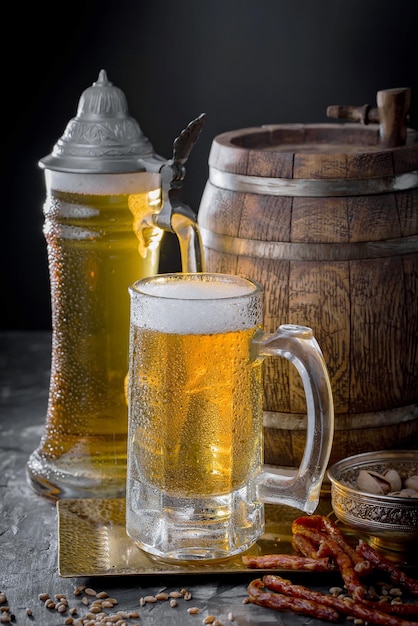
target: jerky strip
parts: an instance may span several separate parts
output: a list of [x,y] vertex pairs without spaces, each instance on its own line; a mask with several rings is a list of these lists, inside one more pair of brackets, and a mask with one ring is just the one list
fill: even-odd
[[306,571],[316,571],[320,572],[333,570],[334,569],[327,557],[319,558],[311,558],[302,556],[286,554],[271,554],[263,556],[250,556],[248,555],[242,556],[242,562],[248,567],[252,569],[284,569]]
[[381,554],[366,542],[361,539],[356,549],[358,553],[369,561],[377,569],[384,572],[388,575],[392,582],[401,586],[408,590],[412,595],[418,595],[418,580],[415,579],[409,576],[389,561]]
[[252,603],[280,611],[291,611],[295,613],[305,615],[332,622],[336,622],[340,621],[340,615],[332,608],[311,600],[296,597],[292,597],[282,594],[274,593],[262,590],[263,584],[261,580],[255,580],[250,583],[248,587],[248,594]]
[[[380,626],[417,626],[417,622],[411,622],[394,615],[385,612],[383,606],[376,607],[374,602],[373,605],[356,602],[351,599],[345,599],[337,598],[333,596],[314,591],[301,585],[296,585],[287,580],[275,575],[265,575],[262,580],[265,587],[274,591],[288,596],[301,598],[332,608],[337,612],[345,615],[360,618],[370,624],[374,624]],[[388,605],[388,609],[393,608]]]

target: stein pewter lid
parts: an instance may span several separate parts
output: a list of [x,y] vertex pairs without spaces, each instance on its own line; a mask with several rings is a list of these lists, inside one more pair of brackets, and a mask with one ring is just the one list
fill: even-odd
[[102,69],[99,74],[98,80],[83,92],[80,98],[76,116],[69,121],[62,136],[54,146],[51,154],[38,161],[41,168],[65,172],[82,173],[118,173],[144,171],[145,167],[140,160],[154,155],[154,150],[150,142],[143,134],[137,121],[129,115],[126,98],[122,90],[115,86],[108,80],[106,71]]

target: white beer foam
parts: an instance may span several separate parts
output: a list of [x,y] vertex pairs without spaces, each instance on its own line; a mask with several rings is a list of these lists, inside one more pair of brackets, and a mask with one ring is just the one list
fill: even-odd
[[256,297],[257,291],[252,284],[243,280],[242,284],[218,281],[160,282],[141,282],[140,289],[142,293],[131,289],[131,320],[133,324],[140,327],[167,333],[189,334],[202,334],[244,330],[261,323],[261,297]]
[[142,193],[157,189],[161,186],[161,179],[159,173],[141,172],[114,174],[107,173],[103,174],[89,173],[85,174],[62,172],[50,170],[45,170],[45,178],[47,186],[53,189],[69,193],[99,195],[109,195]]
[[222,299],[238,297],[242,295],[252,293],[254,289],[251,283],[234,283],[218,281],[206,281],[194,280],[161,282],[157,280],[157,282],[150,282],[145,281],[141,286],[141,292],[162,298],[170,298],[188,300]]

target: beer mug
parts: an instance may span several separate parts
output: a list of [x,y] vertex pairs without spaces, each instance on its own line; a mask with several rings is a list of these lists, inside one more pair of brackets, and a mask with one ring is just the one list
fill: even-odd
[[[143,550],[155,556],[171,560],[203,560],[220,559],[241,553],[254,544],[264,531],[264,502],[281,503],[313,514],[318,504],[322,482],[329,458],[333,435],[333,403],[328,374],[320,348],[309,327],[282,324],[274,335],[262,331],[263,291],[260,284],[239,276],[203,272],[164,274],[139,280],[130,286],[130,315],[128,441],[126,532]],[[284,357],[295,365],[302,379],[307,405],[308,426],[306,446],[300,466],[293,475],[284,475],[263,465],[263,400],[262,361],[269,356]]]

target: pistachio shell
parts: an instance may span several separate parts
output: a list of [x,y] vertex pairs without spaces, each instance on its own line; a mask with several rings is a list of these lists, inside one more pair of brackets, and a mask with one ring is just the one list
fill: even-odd
[[418,498],[418,491],[417,491],[413,489],[406,488],[390,493],[389,495],[393,496],[397,496],[407,498]]
[[356,481],[357,487],[362,491],[372,494],[380,495],[384,495],[388,494],[391,490],[390,482],[381,475],[376,472],[364,470],[360,470]]
[[413,475],[405,479],[404,483],[404,487],[410,489],[414,489],[412,490],[418,491],[418,475]]
[[399,491],[402,487],[402,480],[398,472],[394,469],[389,469],[385,471],[383,475],[386,480],[389,481],[390,485],[390,490],[393,491]]

